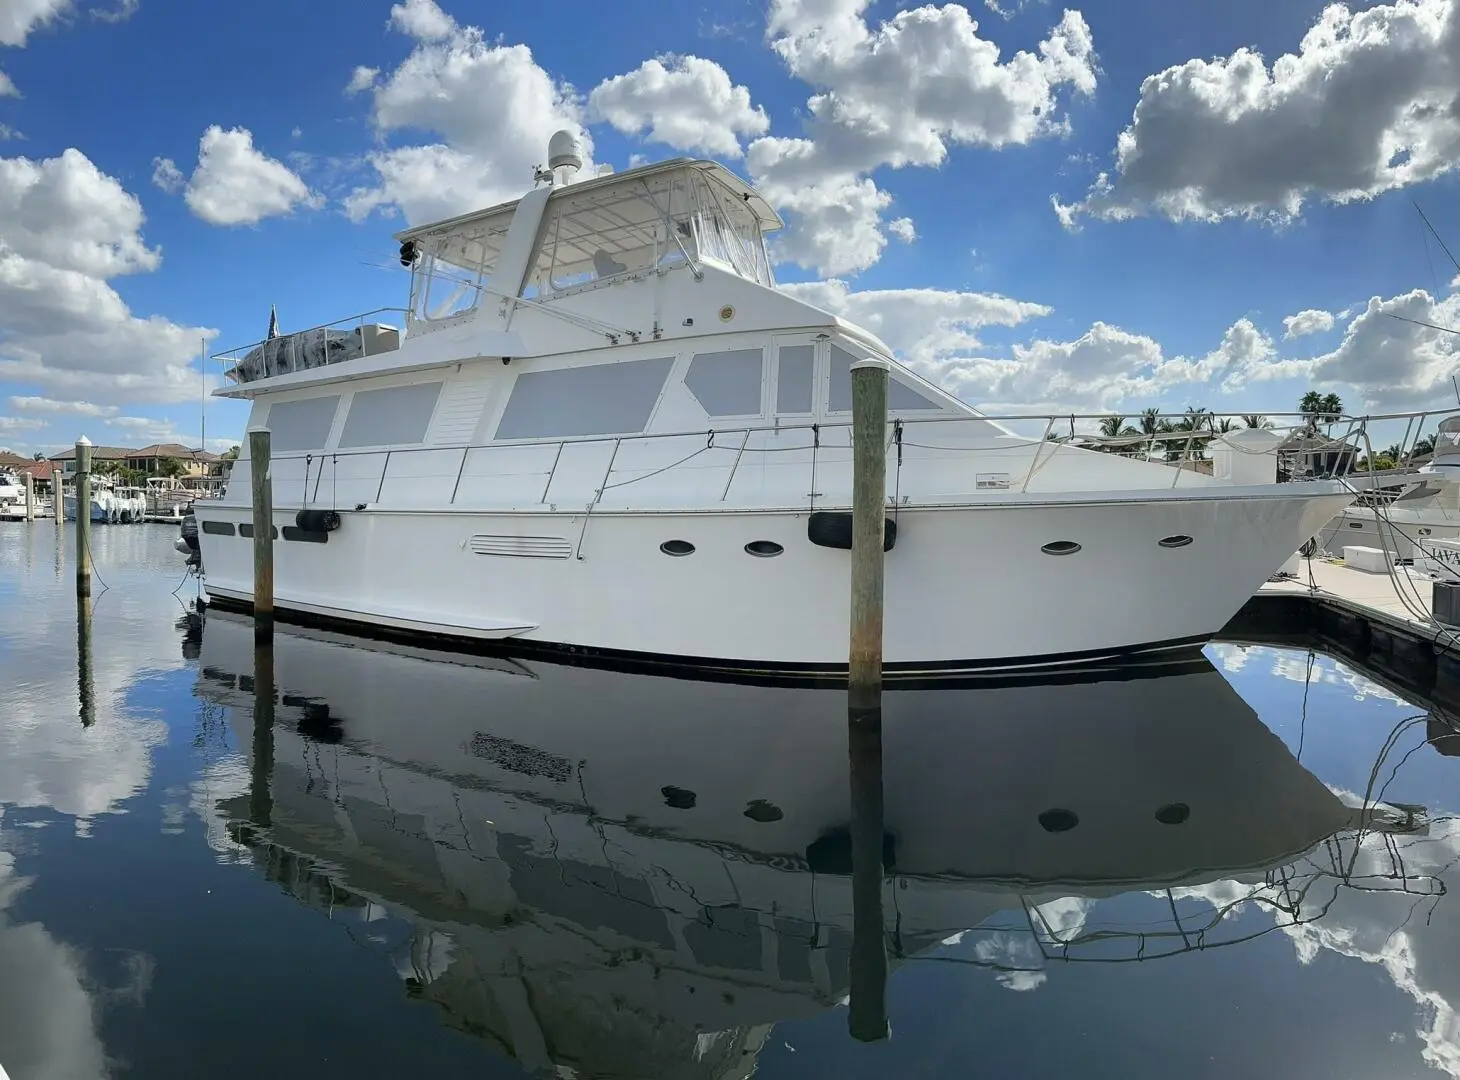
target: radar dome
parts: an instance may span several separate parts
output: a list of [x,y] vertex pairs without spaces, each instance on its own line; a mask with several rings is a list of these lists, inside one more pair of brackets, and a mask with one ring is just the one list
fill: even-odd
[[550,170],[565,168],[575,172],[582,168],[583,162],[576,139],[572,132],[567,130],[559,130],[551,136],[548,149]]

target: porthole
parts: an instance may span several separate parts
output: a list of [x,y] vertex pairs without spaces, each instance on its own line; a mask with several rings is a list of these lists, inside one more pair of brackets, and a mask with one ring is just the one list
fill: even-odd
[[1190,809],[1188,805],[1183,803],[1171,803],[1159,807],[1155,813],[1155,817],[1158,822],[1167,825],[1177,825],[1182,824],[1190,817]]
[[784,550],[781,545],[769,540],[759,540],[745,544],[745,551],[754,556],[764,558],[779,556]]
[[1352,529],[1360,529],[1364,528],[1364,524],[1361,522],[1348,522],[1348,527]]
[[1061,808],[1051,808],[1039,814],[1038,820],[1042,828],[1051,833],[1057,833],[1071,830],[1077,826],[1079,822],[1078,816],[1072,811]]
[[1427,536],[1431,535],[1431,528],[1421,528],[1417,531],[1420,536]]
[[659,547],[661,552],[672,557],[684,557],[692,554],[697,550],[691,542],[675,539],[663,542]]
[[1049,555],[1060,556],[1073,554],[1079,552],[1083,546],[1076,542],[1067,540],[1061,540],[1044,544],[1041,548],[1042,552]]
[[235,527],[233,523],[208,520],[204,520],[201,524],[202,531],[212,535],[220,535],[231,536],[235,535]]
[[1179,548],[1192,544],[1194,538],[1188,535],[1182,535],[1178,534],[1164,537],[1158,541],[1159,546],[1166,548]]

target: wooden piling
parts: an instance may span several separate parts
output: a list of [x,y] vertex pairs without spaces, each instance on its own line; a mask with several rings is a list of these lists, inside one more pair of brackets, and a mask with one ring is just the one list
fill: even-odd
[[76,472],[73,485],[76,514],[76,589],[78,597],[90,597],[92,563],[90,541],[90,480],[92,443],[83,435],[75,445]]
[[92,598],[88,595],[78,595],[77,616],[77,662],[79,718],[83,727],[91,727],[95,721],[95,704],[92,619],[93,605]]
[[271,826],[272,810],[271,781],[274,762],[274,745],[275,681],[273,644],[271,640],[261,641],[256,638],[254,672],[254,720],[249,803],[249,819],[256,827],[267,828]]
[[274,616],[273,520],[270,468],[270,432],[266,429],[251,429],[248,433],[252,489],[254,578],[253,587],[253,604],[255,641],[272,641]]
[[886,1003],[888,964],[885,945],[883,895],[886,847],[883,803],[881,713],[880,704],[869,707],[849,706],[848,744],[850,773],[853,936],[849,965],[849,1034],[861,1041],[877,1041],[890,1037]]
[[24,476],[25,498],[25,522],[32,523],[35,519],[35,504],[34,477],[28,470]]
[[883,652],[884,547],[886,492],[886,409],[889,363],[871,358],[851,365],[853,468],[850,647],[849,652],[849,693],[852,704],[863,709],[875,702],[881,692]]

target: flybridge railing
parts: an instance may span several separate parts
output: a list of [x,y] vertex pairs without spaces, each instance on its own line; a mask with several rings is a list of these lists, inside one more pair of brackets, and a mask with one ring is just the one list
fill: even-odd
[[[367,326],[376,325],[378,316],[398,317],[401,325],[390,327],[400,333],[404,333],[409,312],[404,308],[382,307],[292,333],[279,335],[213,354],[211,358],[222,365],[224,377],[240,383],[254,381],[238,371],[239,364],[257,350],[265,350],[270,342],[277,342],[281,370],[273,374],[283,374],[305,369],[300,363],[312,341],[320,342],[325,364],[393,351],[399,347],[399,337],[389,347],[371,341],[365,330]],[[328,342],[331,334],[351,334],[356,334],[361,347],[360,352],[330,360]]]
[[[727,503],[744,461],[807,469],[812,507],[825,484],[849,465],[851,421],[743,425],[698,431],[581,436],[448,446],[402,446],[274,453],[279,503],[293,503],[288,490],[301,481],[299,505],[379,506],[389,484],[393,495],[384,505],[477,505],[480,498],[512,500],[512,505],[600,505],[606,494],[681,470],[700,469],[693,501]],[[948,492],[1003,490],[1024,492],[1056,462],[1071,460],[1058,449],[1068,446],[1171,466],[1169,488],[1175,488],[1194,472],[1211,473],[1213,450],[1277,458],[1276,478],[1298,480],[1325,474],[1369,478],[1368,487],[1397,495],[1408,468],[1377,468],[1370,424],[1407,422],[1401,444],[1412,458],[1417,439],[1432,417],[1453,415],[1451,411],[1318,419],[1300,414],[1270,414],[1274,441],[1262,448],[1223,439],[1241,429],[1222,430],[1222,415],[1162,414],[1137,419],[1158,427],[1163,419],[1194,426],[1105,436],[1092,429],[1110,414],[1026,414],[891,419],[887,426],[889,487],[898,492],[900,479],[916,480],[918,473],[903,470],[905,455],[919,456],[918,470],[932,469]],[[1134,486],[1129,477],[1111,476],[1112,485],[1085,469],[1071,489],[1042,483],[1037,490],[1107,490]],[[939,451],[963,452],[973,460],[940,462]],[[1002,425],[1002,432],[978,429],[986,420]],[[663,447],[647,451],[638,448],[654,441]],[[711,480],[708,469],[725,471]],[[798,437],[757,440],[768,435]]]

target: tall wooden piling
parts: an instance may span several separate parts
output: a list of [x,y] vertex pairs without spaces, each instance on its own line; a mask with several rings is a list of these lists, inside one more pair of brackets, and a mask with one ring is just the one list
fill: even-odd
[[888,964],[885,945],[883,893],[886,846],[883,805],[881,711],[880,707],[850,708],[848,733],[850,774],[853,937],[849,963],[849,1033],[861,1042],[887,1039],[890,1033],[886,1003]]
[[76,472],[73,484],[75,508],[76,532],[76,588],[78,597],[90,597],[92,564],[90,540],[90,479],[92,443],[83,435],[75,445]]
[[851,605],[849,667],[849,695],[853,704],[866,707],[879,696],[882,682],[885,512],[886,500],[886,407],[889,364],[883,360],[864,360],[851,365],[853,468],[853,513],[851,568]]
[[274,762],[274,745],[275,681],[273,644],[271,640],[261,641],[256,638],[254,672],[254,721],[249,802],[249,819],[256,827],[267,828],[271,826],[272,810],[271,781]]
[[887,960],[883,932],[884,844],[881,727],[886,476],[886,408],[889,365],[882,360],[864,360],[851,365],[853,468],[853,507],[848,702],[848,731],[852,825],[851,834],[854,939],[850,961],[849,1034],[862,1041],[885,1040],[889,1033],[886,1011]]
[[95,721],[95,704],[92,619],[93,609],[92,598],[88,595],[78,596],[77,615],[77,665],[79,718],[82,725],[89,728]]
[[25,498],[25,522],[32,523],[35,519],[35,504],[34,477],[32,473],[27,471],[24,476]]
[[266,429],[251,429],[248,433],[252,490],[253,532],[253,604],[255,641],[272,641],[274,616],[274,585],[272,493],[270,471],[270,432]]

